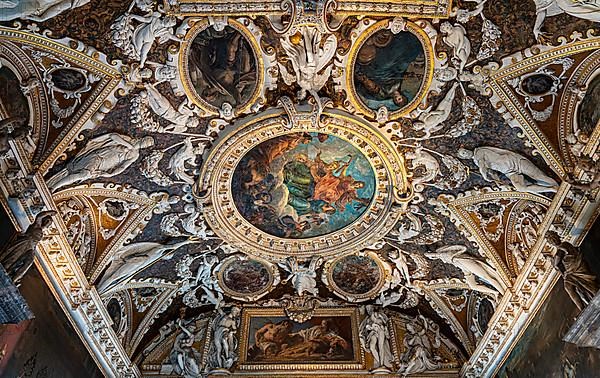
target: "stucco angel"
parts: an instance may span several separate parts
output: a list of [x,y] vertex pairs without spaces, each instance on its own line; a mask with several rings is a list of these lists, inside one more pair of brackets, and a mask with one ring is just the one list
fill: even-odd
[[443,42],[453,49],[453,61],[459,70],[459,72],[462,72],[467,62],[467,60],[471,52],[471,44],[467,36],[466,29],[458,23],[453,25],[448,22],[443,22],[440,26],[441,33],[446,35],[443,38]]
[[90,0],[2,0],[0,3],[0,21],[9,21],[21,18],[37,22],[43,22],[58,15],[63,12],[69,10],[88,4]]
[[[176,36],[173,29],[176,24],[176,18],[170,16],[166,16],[160,12],[153,12],[143,16],[131,14],[131,7],[129,12],[118,18],[111,27],[113,31],[111,35],[113,43],[118,47],[122,49],[131,57],[140,61],[140,68],[144,68],[149,52],[158,37],[160,45],[170,40],[181,42],[183,40]],[[133,20],[140,22],[136,27],[132,26]]]
[[282,46],[291,61],[295,75],[290,74],[285,66],[279,63],[280,72],[287,85],[297,82],[301,89],[298,95],[298,100],[303,100],[308,92],[318,99],[317,93],[325,84],[331,74],[332,66],[329,64],[336,51],[337,45],[337,39],[335,35],[331,34],[326,37],[315,27],[303,26],[300,30],[301,39],[297,41],[294,36],[287,36],[281,40]]
[[316,296],[318,293],[316,278],[316,271],[322,260],[321,258],[317,257],[312,258],[308,266],[301,266],[296,259],[292,257],[288,257],[284,263],[279,263],[278,265],[291,274],[282,282],[285,283],[291,280],[294,287],[298,295],[301,296],[306,292]]
[[154,85],[149,84],[145,86],[145,91],[140,94],[143,96],[147,96],[148,104],[152,111],[160,117],[170,122],[170,124],[164,127],[160,127],[158,131],[161,132],[181,133],[185,132],[190,128],[196,128],[199,124],[199,118],[195,116],[193,109],[186,100],[181,103],[177,109],[171,104],[169,100],[156,89]]
[[459,84],[455,82],[438,105],[434,111],[431,107],[420,114],[418,121],[414,122],[413,127],[415,129],[424,132],[427,137],[443,128],[442,127],[444,122],[449,118],[458,85]]

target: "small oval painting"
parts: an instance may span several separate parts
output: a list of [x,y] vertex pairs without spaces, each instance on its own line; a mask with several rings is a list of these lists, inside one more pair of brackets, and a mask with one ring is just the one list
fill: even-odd
[[220,274],[222,275],[222,282],[224,286],[231,291],[242,295],[259,293],[267,289],[270,281],[271,276],[267,267],[261,262],[254,260],[236,260],[225,266]]
[[229,103],[235,108],[245,104],[250,100],[256,87],[257,75],[256,60],[252,49],[249,43],[242,33],[227,25],[223,30],[218,31],[211,27],[204,30],[195,37],[190,47],[188,59],[189,63],[188,68],[189,77],[197,93],[204,101],[213,106],[219,108],[225,103]]
[[370,36],[359,49],[354,67],[354,86],[359,97],[366,107],[374,111],[378,110],[381,106],[385,106],[391,113],[402,109],[414,100],[420,91],[426,72],[426,59],[422,43],[415,35],[407,31],[402,31],[395,35],[389,30],[385,29],[377,32]]
[[367,256],[350,255],[342,258],[334,264],[332,272],[332,279],[337,287],[346,293],[356,295],[366,294],[376,288],[380,280],[382,273],[381,269],[375,260]]
[[51,80],[55,87],[63,91],[68,92],[74,92],[83,88],[87,83],[87,79],[85,75],[81,72],[77,70],[73,69],[65,68],[60,68],[55,70],[51,74]]
[[373,170],[368,160],[356,147],[344,140],[335,136],[319,133],[291,133],[268,140],[255,147],[244,156],[236,168],[232,180],[232,193],[237,208],[243,217],[260,230],[277,237],[296,239],[320,236],[339,230],[353,222],[363,214],[374,196],[376,182]]
[[521,87],[525,93],[533,96],[537,96],[545,94],[549,92],[552,88],[554,84],[554,79],[550,76],[546,74],[535,74],[525,78],[521,82]]

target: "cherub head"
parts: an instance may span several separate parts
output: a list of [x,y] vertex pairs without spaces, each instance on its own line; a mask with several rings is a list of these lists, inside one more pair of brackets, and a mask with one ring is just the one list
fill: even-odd
[[443,33],[449,33],[451,32],[453,27],[450,23],[446,21],[440,24],[440,31]]
[[150,147],[154,145],[154,141],[153,137],[149,136],[146,136],[139,140],[137,143],[140,148],[146,148]]
[[392,99],[395,105],[396,105],[399,107],[403,107],[408,102],[406,97],[398,90],[394,90],[392,93]]
[[459,148],[457,156],[462,159],[470,159],[474,157],[473,151],[466,149],[463,148]]

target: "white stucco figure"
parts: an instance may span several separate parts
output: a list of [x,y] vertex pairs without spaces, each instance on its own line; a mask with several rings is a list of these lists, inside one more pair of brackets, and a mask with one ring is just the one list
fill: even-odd
[[536,18],[533,30],[534,35],[539,42],[550,35],[546,33],[541,32],[542,25],[546,17],[555,16],[564,13],[571,15],[571,16],[595,22],[600,22],[600,0],[585,0],[581,1],[573,0],[534,0],[536,8]]
[[169,169],[171,174],[176,176],[180,180],[188,184],[193,185],[195,181],[193,176],[189,175],[187,172],[190,168],[196,168],[196,157],[203,153],[205,144],[201,143],[197,148],[193,146],[192,137],[189,137],[184,140],[183,145],[171,157],[169,161]]
[[[406,334],[403,342],[406,350],[401,357],[402,362],[398,371],[403,377],[409,375],[435,370],[441,368],[441,358],[433,354],[433,349],[441,347],[441,342],[438,325],[427,319],[423,315],[419,315],[411,322],[406,323]],[[434,333],[433,342],[429,339],[428,332],[430,328]]]
[[197,288],[194,292],[194,296],[197,289],[200,288],[205,292],[201,296],[201,302],[214,304],[219,309],[222,298],[221,290],[216,279],[212,275],[213,268],[219,261],[216,255],[204,255],[202,258],[202,262],[198,268],[195,279],[195,284]]
[[239,317],[241,310],[237,307],[233,307],[228,314],[221,311],[220,315],[214,321],[214,332],[212,341],[213,345],[209,359],[210,364],[213,369],[230,369],[237,360],[237,353],[238,345],[237,332],[239,325]]
[[52,216],[57,213],[52,210],[49,211],[43,211],[37,214],[35,219],[24,232],[18,235],[0,254],[0,262],[10,277],[16,285],[20,285],[21,280],[34,263],[34,258],[38,243],[44,238],[44,230],[50,227],[52,223]]
[[308,266],[301,266],[296,259],[292,257],[287,258],[284,263],[277,264],[291,274],[282,282],[285,283],[291,280],[293,286],[299,296],[303,296],[305,291],[315,296],[318,295],[318,291],[316,279],[316,271],[322,260],[321,258],[315,256],[311,260]]
[[452,245],[439,248],[433,253],[426,253],[425,256],[434,259],[438,259],[444,262],[455,266],[463,271],[467,283],[471,289],[477,291],[495,296],[497,294],[491,289],[478,283],[475,279],[476,276],[489,284],[500,294],[504,294],[507,288],[501,277],[495,269],[482,260],[466,254],[467,248],[462,245]]
[[89,0],[8,0],[0,1],[0,21],[9,21],[17,19],[24,19],[38,22],[42,22],[54,17],[65,11],[79,7],[89,3]]
[[367,317],[361,323],[359,329],[360,340],[363,348],[372,354],[374,362],[374,369],[388,369],[392,367],[394,360],[390,345],[390,332],[388,326],[389,319],[383,312],[377,310],[370,304],[365,307]]
[[188,105],[187,100],[183,101],[179,107],[175,109],[168,99],[159,92],[153,85],[147,84],[145,87],[145,91],[140,95],[147,96],[149,106],[155,114],[171,123],[170,125],[160,128],[158,132],[169,133],[181,133],[186,132],[190,128],[196,128],[199,124],[199,118],[195,116],[192,110]]
[[186,378],[197,378],[201,377],[201,373],[199,365],[199,353],[194,350],[193,346],[195,339],[194,333],[196,328],[193,322],[187,325],[183,325],[181,319],[178,319],[176,323],[182,332],[176,336],[170,356],[170,361],[175,373]]
[[505,175],[511,182],[517,191],[533,193],[554,192],[558,189],[558,184],[555,180],[548,176],[537,167],[529,160],[520,154],[504,149],[493,147],[479,147],[471,151],[461,148],[458,152],[458,156],[462,159],[472,159],[478,167],[481,175],[484,180],[492,182],[501,183],[498,173]]
[[452,109],[452,105],[454,100],[458,83],[454,83],[444,97],[435,110],[432,110],[432,107],[422,112],[419,116],[418,121],[413,123],[413,128],[424,132],[428,136],[438,131],[443,127],[443,123],[449,118]]
[[404,252],[399,249],[395,249],[397,250],[390,251],[388,255],[389,259],[394,263],[395,267],[395,271],[399,272],[404,279],[407,284],[411,286],[411,280],[410,273],[408,267],[408,262]]
[[154,139],[149,136],[136,140],[128,136],[122,135],[115,133],[110,133],[99,136],[88,141],[85,147],[72,158],[63,169],[47,180],[47,185],[52,192],[63,187],[85,181],[94,178],[99,178],[112,177],[122,173],[132,165],[139,158],[140,150],[154,145]]
[[289,74],[286,67],[280,64],[279,69],[286,84],[291,85],[295,80],[300,87],[299,100],[304,99],[308,91],[318,100],[317,92],[321,89],[328,79],[331,73],[332,67],[329,63],[335,54],[337,46],[337,39],[335,35],[329,34],[323,41],[323,34],[315,26],[301,26],[300,31],[302,38],[300,43],[292,43],[289,36],[281,39],[281,43],[292,64],[295,76]]
[[427,152],[421,147],[418,147],[413,150],[405,152],[405,157],[410,163],[413,170],[418,167],[421,167],[419,175],[412,178],[412,183],[415,188],[420,187],[424,184],[433,182],[440,173],[440,165],[436,158],[431,154]]
[[150,50],[158,37],[160,43],[164,43],[170,40],[182,42],[182,40],[174,35],[173,27],[176,25],[176,18],[169,16],[165,16],[159,12],[154,12],[148,16],[128,15],[132,19],[141,22],[134,30],[133,35],[132,44],[140,59],[140,67],[144,67]]
[[457,62],[455,64],[460,72],[462,72],[466,64],[471,52],[471,44],[467,36],[467,33],[464,27],[458,23],[453,25],[448,22],[443,22],[440,26],[440,32],[445,35],[442,41],[453,49],[453,60]]
[[147,268],[160,259],[170,259],[178,248],[188,244],[198,242],[190,239],[184,241],[165,244],[154,242],[142,242],[129,244],[122,247],[118,250],[112,258],[110,263],[96,287],[99,292],[102,293],[120,286],[126,283],[136,274]]

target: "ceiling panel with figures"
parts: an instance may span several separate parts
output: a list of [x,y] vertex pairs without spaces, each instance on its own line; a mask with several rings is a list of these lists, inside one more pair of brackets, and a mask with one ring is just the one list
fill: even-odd
[[57,1],[0,1],[0,127],[2,203],[25,238],[38,232],[37,263],[108,377],[298,374],[386,374],[390,376],[491,376],[560,275],[551,265],[555,249],[544,238],[550,230],[571,246],[579,244],[595,220],[600,176],[597,163],[599,137],[600,13],[592,2],[490,0],[306,1],[301,0],[237,1],[191,0]]

